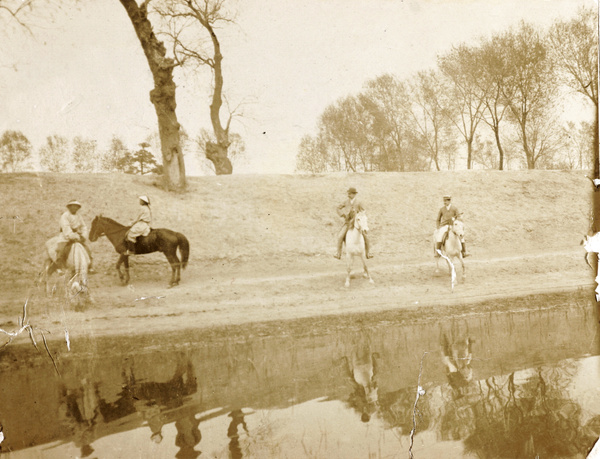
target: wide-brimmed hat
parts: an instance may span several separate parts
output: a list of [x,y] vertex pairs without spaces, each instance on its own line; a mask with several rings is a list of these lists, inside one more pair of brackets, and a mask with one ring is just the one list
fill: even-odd
[[79,202],[75,200],[72,200],[66,204],[66,207],[73,206],[77,206],[81,208],[82,206]]
[[144,202],[148,204],[150,204],[150,200],[149,199],[146,195],[141,195],[143,196],[139,196],[139,199]]
[[357,192],[356,188],[352,187],[350,187],[347,191],[347,193],[357,194]]

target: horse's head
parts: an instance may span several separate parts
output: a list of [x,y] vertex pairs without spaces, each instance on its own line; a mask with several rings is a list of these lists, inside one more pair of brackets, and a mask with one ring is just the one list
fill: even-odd
[[368,225],[368,220],[365,211],[361,211],[356,214],[354,221],[354,227],[360,231],[362,232],[366,232],[369,230]]
[[462,238],[464,235],[464,225],[462,221],[458,219],[455,219],[452,226],[452,231],[458,236]]
[[89,233],[89,239],[91,242],[95,242],[99,237],[103,235],[104,231],[102,227],[101,221],[102,217],[101,216],[97,216],[93,219]]

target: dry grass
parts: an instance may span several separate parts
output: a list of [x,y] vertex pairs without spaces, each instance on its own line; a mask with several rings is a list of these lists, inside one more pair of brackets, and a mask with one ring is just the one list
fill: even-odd
[[[154,178],[115,174],[78,175],[72,174],[0,174],[0,193],[2,204],[0,227],[1,268],[6,282],[10,283],[24,276],[30,277],[40,267],[44,241],[58,232],[58,219],[69,199],[78,199],[84,206],[80,212],[89,225],[96,214],[103,214],[126,224],[138,212],[137,195],[144,194],[151,196],[155,227],[166,227],[183,233],[190,239],[192,266],[221,260],[225,263],[255,261],[274,266],[282,259],[299,260],[333,254],[335,234],[342,223],[335,213],[335,206],[343,200],[348,186],[357,186],[362,201],[366,204],[374,250],[378,257],[417,261],[431,255],[431,235],[443,193],[451,193],[457,206],[464,212],[470,249],[484,256],[515,255],[573,248],[589,227],[591,187],[583,172],[531,171],[465,171],[450,173],[402,173],[311,176],[240,175],[236,176],[190,178],[189,190],[182,194],[170,194],[154,186]],[[100,266],[115,262],[115,253],[105,238],[93,246]],[[164,263],[161,255],[145,258],[147,264]]]

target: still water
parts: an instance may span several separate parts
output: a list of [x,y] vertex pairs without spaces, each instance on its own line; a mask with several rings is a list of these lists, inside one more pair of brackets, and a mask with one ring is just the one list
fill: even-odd
[[[349,321],[311,329],[311,321],[262,333],[249,334],[247,326],[221,333],[187,334],[176,338],[155,336],[136,347],[131,337],[87,342],[69,352],[55,353],[60,377],[48,359],[32,355],[29,348],[16,346],[0,354],[0,422],[3,428],[2,458],[175,458],[408,458],[411,445],[414,458],[494,457],[585,457],[600,433],[600,364],[597,319],[590,304],[573,303],[559,307],[532,311],[476,314],[467,317],[407,323],[391,320],[381,322]],[[417,401],[417,386],[423,388]]]

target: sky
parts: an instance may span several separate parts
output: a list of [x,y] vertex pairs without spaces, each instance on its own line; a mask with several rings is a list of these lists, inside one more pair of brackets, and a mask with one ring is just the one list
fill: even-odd
[[[525,20],[546,27],[557,18],[573,16],[579,5],[598,5],[596,0],[233,0],[229,4],[236,13],[235,23],[225,25],[217,32],[221,40],[224,63],[225,89],[230,105],[242,107],[243,116],[234,120],[232,130],[243,136],[246,146],[245,157],[233,166],[236,173],[293,173],[299,143],[302,135],[315,133],[319,116],[328,105],[349,94],[359,92],[367,81],[385,73],[393,73],[402,78],[435,66],[436,57],[461,42],[471,42]],[[13,24],[0,33],[0,130],[12,129],[21,130],[38,150],[48,135],[60,134],[71,138],[78,135],[96,139],[100,148],[107,148],[113,135],[121,136],[132,150],[157,130],[156,116],[148,95],[153,86],[150,71],[130,21],[118,0],[81,0],[75,3],[62,2],[60,8],[42,5],[25,17],[31,25],[32,35]],[[178,120],[192,138],[203,128],[211,129],[208,109],[211,93],[212,76],[207,68],[197,72],[177,68],[175,72]],[[206,173],[195,153],[191,152],[185,157],[188,175]],[[0,23],[7,23],[8,16],[0,16]]]

